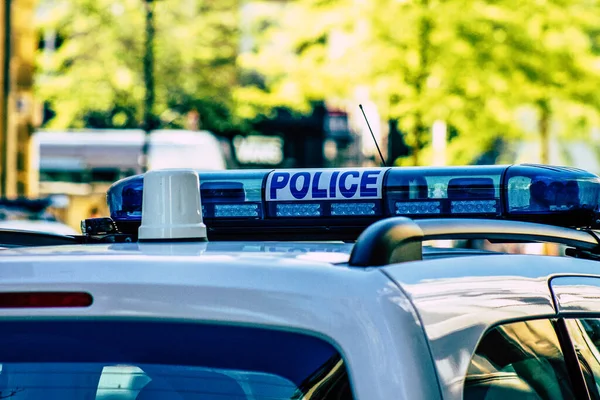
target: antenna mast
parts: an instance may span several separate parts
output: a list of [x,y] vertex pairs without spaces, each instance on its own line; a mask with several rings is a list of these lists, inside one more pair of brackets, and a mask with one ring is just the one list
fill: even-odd
[[367,124],[369,130],[373,139],[378,152],[382,162],[383,166],[386,167],[387,165],[385,160],[380,149],[377,141],[371,128],[367,117],[363,108],[362,104],[359,104],[359,107],[362,112],[362,113]]

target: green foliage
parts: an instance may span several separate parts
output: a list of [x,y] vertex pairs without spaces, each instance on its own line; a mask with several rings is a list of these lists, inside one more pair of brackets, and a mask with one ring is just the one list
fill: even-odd
[[[597,28],[600,24],[600,3],[584,0],[391,0],[304,0],[270,12],[267,6],[255,29],[262,39],[257,51],[244,57],[242,66],[261,72],[263,76],[264,87],[249,86],[236,94],[244,101],[246,115],[269,108],[273,101],[301,108],[310,99],[350,99],[356,86],[367,85],[384,118],[398,118],[402,130],[408,133],[407,143],[415,149],[412,160],[397,160],[401,164],[429,162],[429,129],[435,120],[444,120],[460,132],[449,144],[449,163],[470,163],[501,140],[515,140],[527,134],[518,112],[524,106],[530,106],[556,120],[563,136],[588,135],[590,126],[599,123],[600,98],[596,89],[600,83],[600,66],[597,55]],[[535,120],[536,127],[551,126]]]
[[[144,94],[143,67],[145,24],[144,0],[54,0],[46,5],[42,0],[40,5],[46,11],[38,22],[40,31],[56,30],[64,42],[50,57],[41,50],[38,59],[37,97],[49,102],[57,115],[49,123],[50,128],[71,128],[87,126],[138,127],[142,119]],[[238,0],[155,0],[154,4],[155,38],[155,106],[153,111],[159,125],[181,127],[186,123],[184,113],[192,109],[200,111],[203,128],[212,128],[218,132],[235,130],[235,120],[232,115],[233,99],[231,88],[237,84],[236,58],[239,38],[237,12]]]
[[[198,110],[204,128],[227,134],[241,128],[241,122],[271,114],[276,108],[287,107],[303,114],[309,111],[313,102],[322,100],[354,110],[359,91],[366,87],[384,119],[396,119],[415,153],[397,164],[430,163],[430,128],[435,120],[442,120],[459,132],[449,140],[449,163],[471,163],[499,143],[536,135],[548,141],[555,130],[565,138],[588,137],[591,126],[600,126],[600,60],[600,3],[588,0],[345,0],[252,1],[251,19],[240,10],[241,0],[155,0],[156,43],[155,48],[156,122],[166,127],[184,127],[188,110]],[[52,0],[50,9],[40,0],[47,11],[39,22],[40,30],[56,29],[63,43],[51,57],[39,52],[37,91],[39,99],[49,103],[57,114],[49,123],[54,128],[90,126],[135,127],[141,122],[144,93],[142,62],[144,51],[144,0]],[[241,28],[252,38],[250,51],[238,55]],[[533,110],[524,124],[522,109]]]

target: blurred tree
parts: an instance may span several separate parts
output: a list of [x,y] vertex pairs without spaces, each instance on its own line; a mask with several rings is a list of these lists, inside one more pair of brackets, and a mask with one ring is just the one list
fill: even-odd
[[[443,120],[459,132],[449,142],[449,162],[470,163],[495,146],[499,136],[508,142],[522,136],[525,130],[519,111],[524,107],[532,107],[539,112],[535,131],[547,143],[553,118],[563,119],[562,131],[570,136],[575,128],[583,133],[588,132],[589,125],[598,121],[599,102],[594,90],[600,82],[591,33],[600,25],[598,2],[558,0],[533,1],[501,0],[308,0],[276,8],[266,6],[256,19],[255,34],[262,38],[257,47],[242,58],[242,66],[263,75],[256,85],[250,82],[236,93],[244,107],[243,113],[264,112],[275,103],[301,108],[314,99],[352,99],[355,88],[367,84],[385,119],[397,119],[412,151],[412,156],[397,162],[416,164],[427,163],[430,128],[435,120]],[[547,152],[542,154],[542,161],[547,160]]]
[[[47,123],[50,128],[74,128],[88,126],[123,127],[140,126],[143,114],[144,90],[143,58],[144,54],[144,0],[53,0],[44,6],[44,17],[39,20],[39,30],[59,32],[63,44],[50,54],[42,48],[38,58],[37,96],[43,101],[49,102],[57,115]],[[154,4],[155,42],[154,60],[155,94],[154,112],[157,126],[183,127],[184,113],[198,103],[207,104],[206,109],[225,109],[222,113],[201,113],[202,119],[217,117],[217,121],[203,120],[202,126],[229,129],[234,124],[232,87],[237,83],[236,59],[239,40],[237,14],[238,0],[159,0]]]
[[[596,2],[560,0],[546,0],[542,2],[521,2],[513,0],[480,3],[477,17],[461,23],[461,35],[470,38],[476,50],[474,60],[477,64],[486,66],[483,70],[499,76],[505,90],[501,93],[504,103],[513,109],[520,106],[528,106],[534,110],[537,120],[532,130],[541,141],[540,162],[549,163],[549,143],[553,133],[572,136],[589,135],[591,126],[599,123],[600,98],[595,89],[600,83],[600,64],[595,49],[594,39],[600,19],[600,5]],[[495,38],[492,46],[485,38]]]

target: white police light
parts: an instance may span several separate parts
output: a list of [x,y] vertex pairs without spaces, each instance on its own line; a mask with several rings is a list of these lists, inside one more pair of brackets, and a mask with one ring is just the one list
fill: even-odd
[[202,216],[198,174],[195,170],[175,169],[149,171],[145,174],[143,180],[144,191],[143,192],[141,225],[138,232],[139,241],[163,240],[198,240],[203,241],[207,240],[206,228]]

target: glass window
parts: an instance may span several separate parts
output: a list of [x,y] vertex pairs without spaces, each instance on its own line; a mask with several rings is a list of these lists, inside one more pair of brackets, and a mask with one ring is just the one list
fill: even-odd
[[506,324],[493,328],[483,337],[472,359],[465,382],[464,399],[471,400],[488,399],[513,399],[566,400],[575,398],[572,388],[565,360],[552,322],[548,320],[533,320]]
[[600,319],[571,319],[565,321],[578,358],[588,389],[589,394],[591,395],[592,399],[599,400],[600,398]]
[[0,323],[0,339],[4,345],[0,348],[0,398],[10,397],[15,400],[69,400],[73,399],[116,400],[276,400],[280,399],[349,400],[353,399],[345,366],[340,354],[329,344],[313,337],[294,333],[243,327],[172,323],[87,321],[69,322],[4,322]]
[[81,183],[85,183],[89,180],[86,172],[84,171],[53,170],[40,170],[40,181],[45,182],[58,182]]
[[121,173],[120,169],[114,168],[94,168],[90,170],[90,178],[91,182],[108,182],[112,183],[120,179]]

